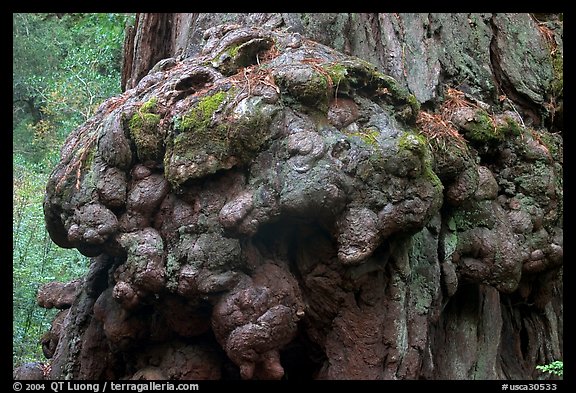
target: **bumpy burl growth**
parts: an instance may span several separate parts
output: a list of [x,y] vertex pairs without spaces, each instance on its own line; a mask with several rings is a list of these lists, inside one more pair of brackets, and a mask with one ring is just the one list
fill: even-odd
[[203,97],[182,115],[178,115],[174,118],[172,136],[169,140],[164,164],[166,177],[172,185],[177,185],[191,178],[199,178],[225,167],[233,166],[236,162],[228,162],[229,154],[228,128],[221,124],[213,124],[213,115],[223,103],[227,95],[226,91],[217,91]]
[[[425,355],[434,356],[428,320],[438,320],[438,304],[457,294],[459,282],[480,283],[509,294],[522,284],[523,272],[551,268],[561,262],[561,243],[557,243],[557,205],[539,199],[540,192],[557,198],[558,175],[550,160],[539,155],[540,176],[556,176],[542,188],[528,178],[528,166],[519,154],[510,159],[511,171],[473,161],[471,152],[457,157],[463,162],[446,171],[456,154],[439,166],[439,150],[431,151],[432,138],[415,126],[419,103],[394,80],[367,63],[291,34],[257,29],[223,26],[206,32],[206,45],[200,57],[170,61],[170,67],[156,67],[133,89],[104,103],[96,115],[70,135],[48,185],[44,207],[49,233],[60,246],[75,247],[94,258],[90,272],[70,312],[56,348],[50,377],[134,379],[180,378],[279,379],[298,374],[303,360],[310,369],[307,378],[417,378]],[[526,130],[506,147],[517,152],[525,147]],[[478,145],[485,141],[461,124],[461,133]],[[488,139],[497,145],[505,142],[500,136]],[[537,145],[523,154],[540,154]],[[89,153],[78,155],[79,145]],[[514,191],[501,193],[504,185]]]

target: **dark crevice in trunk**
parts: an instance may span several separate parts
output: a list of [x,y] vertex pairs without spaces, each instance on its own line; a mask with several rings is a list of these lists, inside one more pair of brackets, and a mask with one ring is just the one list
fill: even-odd
[[285,370],[285,374],[284,379],[291,381],[300,381],[313,380],[322,366],[326,361],[326,355],[319,345],[310,340],[303,327],[301,327],[296,338],[281,351],[281,361]]

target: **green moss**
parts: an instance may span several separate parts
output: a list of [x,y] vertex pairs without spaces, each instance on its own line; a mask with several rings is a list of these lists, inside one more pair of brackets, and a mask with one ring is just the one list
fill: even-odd
[[228,128],[222,125],[218,125],[213,127],[207,127],[194,128],[193,131],[181,133],[174,138],[172,142],[172,152],[176,157],[180,157],[192,160],[196,160],[207,154],[215,156],[217,159],[221,159],[225,156],[229,149],[229,143],[227,135]]
[[337,63],[331,63],[324,65],[323,68],[330,76],[335,84],[341,82],[348,74],[347,69],[343,64]]
[[503,138],[503,136],[497,132],[497,128],[493,124],[491,120],[489,115],[484,111],[479,111],[476,115],[473,121],[466,125],[466,129],[468,138],[473,141],[485,143],[491,141],[501,141]]
[[426,160],[424,163],[424,167],[423,176],[431,182],[434,187],[438,190],[442,190],[445,188],[444,187],[440,179],[437,175],[433,170],[431,160]]
[[410,94],[403,88],[402,88],[394,78],[390,76],[377,71],[374,71],[374,82],[378,84],[380,88],[385,88],[390,96],[397,100],[407,101]]
[[365,144],[375,147],[378,145],[378,137],[380,133],[377,129],[369,127],[356,132],[351,133],[347,133],[348,136],[360,138]]
[[420,109],[420,104],[415,96],[411,94],[404,88],[392,77],[376,71],[374,74],[378,91],[387,91],[387,94],[383,95],[384,99],[389,98],[392,104],[398,107],[395,112],[400,119],[409,122],[414,122]]
[[211,65],[216,68],[225,75],[231,75],[235,74],[243,68],[258,63],[257,57],[258,53],[262,52],[267,50],[275,44],[274,40],[270,38],[262,38],[233,44],[227,47],[211,60]]
[[235,45],[228,48],[226,52],[230,55],[231,58],[235,58],[238,54],[240,45]]
[[337,93],[349,94],[351,89],[355,89],[369,96],[376,96],[385,103],[394,106],[393,111],[396,117],[405,122],[410,123],[414,123],[420,108],[420,104],[414,95],[411,94],[398,83],[393,77],[386,75],[379,71],[374,65],[361,59],[351,57],[350,59],[335,63],[329,63],[322,65],[323,68],[332,80]]
[[410,107],[412,111],[412,115],[415,116],[417,115],[420,110],[420,104],[416,97],[412,94],[408,94],[406,98]]
[[234,74],[237,70],[237,68],[235,60],[238,55],[241,44],[235,44],[226,48],[219,53],[209,62],[211,66],[217,69],[225,75],[230,75]]
[[311,91],[314,92],[320,92],[320,95],[325,94],[329,86],[328,78],[323,74],[318,72],[315,72],[312,77],[309,81],[309,83],[313,84],[313,86]]
[[492,201],[488,200],[468,204],[457,209],[453,214],[454,222],[458,231],[464,231],[479,227],[484,227],[492,230],[496,224],[496,219],[493,215],[491,205]]
[[226,92],[221,91],[210,96],[205,97],[189,110],[187,114],[180,119],[175,119],[175,129],[181,133],[174,138],[174,145],[178,153],[187,156],[195,156],[199,147],[210,154],[214,154],[220,159],[227,155],[235,155],[242,161],[246,161],[251,158],[254,152],[259,150],[266,141],[267,129],[270,119],[265,113],[259,111],[241,116],[238,120],[231,120],[228,125],[221,124],[211,125],[213,114],[222,104],[231,91]]
[[129,122],[129,127],[132,132],[135,133],[142,131],[145,128],[149,129],[154,127],[159,124],[160,120],[160,115],[155,114],[151,113],[147,113],[137,112],[132,117]]
[[371,71],[370,77],[367,81],[367,88],[372,90],[385,102],[394,106],[394,112],[396,117],[405,122],[414,123],[421,106],[415,96],[411,94],[396,81],[393,77],[384,74],[371,67],[366,69]]
[[465,125],[466,135],[469,140],[482,143],[495,142],[502,142],[507,136],[512,135],[519,136],[522,132],[522,128],[512,117],[506,117],[504,125],[495,125],[490,116],[487,112],[481,110],[476,112],[474,120]]
[[199,100],[183,117],[174,119],[174,130],[181,132],[193,131],[198,134],[204,134],[211,123],[213,115],[228,95],[225,91],[220,91],[212,95],[208,95]]
[[[311,67],[310,68],[310,73],[304,81],[304,75],[289,75],[279,74],[275,76],[275,80],[282,91],[288,93],[288,97],[291,97],[299,103],[316,109],[325,114],[328,110],[328,103],[330,95],[329,82],[327,76]],[[290,103],[290,98],[288,98],[287,103]]]
[[323,64],[322,67],[331,78],[335,86],[339,84],[339,91],[346,92],[351,88],[364,90],[370,95],[377,93],[379,88],[390,86],[389,93],[396,94],[400,92],[395,83],[394,79],[377,71],[375,66],[359,58],[350,58],[341,62]]
[[397,145],[398,149],[398,154],[408,151],[417,156],[422,160],[422,176],[433,184],[434,187],[439,190],[443,190],[443,185],[441,181],[434,171],[433,168],[433,160],[428,140],[424,135],[414,132],[404,132],[398,139]]
[[541,132],[533,131],[538,133],[538,140],[549,150],[550,154],[555,161],[561,161],[559,155],[562,151],[562,138],[559,134],[555,134],[545,131]]
[[138,158],[142,161],[150,159],[155,161],[161,157],[163,149],[163,143],[162,138],[159,134],[158,126],[161,119],[160,115],[153,113],[156,109],[157,102],[157,98],[153,98],[141,105],[131,118],[128,123],[130,135],[136,146]]
[[444,180],[450,181],[466,166],[466,162],[474,160],[469,146],[464,139],[458,139],[447,134],[448,135],[441,135],[438,137],[428,139],[433,157],[433,169]]
[[412,132],[404,132],[399,138],[397,144],[399,151],[405,150],[409,150],[415,154],[419,157],[423,158],[427,151],[428,142],[426,138],[421,134],[416,133]]
[[523,133],[523,128],[514,119],[510,117],[506,117],[505,121],[506,125],[499,128],[498,132],[504,135],[510,135],[519,136]]
[[551,85],[552,94],[556,97],[563,96],[563,57],[560,53],[556,53],[552,58],[553,78]]
[[244,116],[232,123],[233,132],[230,149],[232,154],[240,159],[241,164],[247,162],[254,157],[255,153],[259,152],[267,142],[270,136],[268,128],[273,114],[267,114],[263,111],[258,111],[250,116]]
[[278,107],[264,104],[261,97],[253,97],[244,102],[242,107],[227,112],[213,122],[213,115],[218,109],[227,110],[232,108],[222,109],[222,105],[235,90],[231,89],[227,91],[220,91],[204,97],[191,107],[184,116],[175,118],[173,127],[175,136],[167,141],[168,149],[164,162],[166,178],[174,185],[179,185],[189,179],[198,178],[225,168],[226,169],[236,165],[242,165],[252,159],[268,140],[268,126]]
[[350,89],[350,83],[347,78],[348,74],[347,68],[343,65],[339,63],[329,63],[331,64],[324,65],[323,68],[331,79],[335,89],[335,93],[348,93]]
[[365,182],[370,183],[374,180],[374,173],[378,173],[385,164],[385,161],[382,150],[379,145],[379,141],[380,131],[376,128],[369,127],[355,132],[343,132],[348,136],[361,141],[371,152],[367,159],[358,162],[357,167],[356,174],[358,178]]
[[213,124],[212,120],[214,114],[222,105],[228,96],[233,93],[233,89],[228,90],[212,92],[201,98],[182,116],[174,116],[172,138],[167,138],[167,153],[164,159],[165,177],[174,186],[178,186],[188,179],[200,177],[215,172],[223,167],[222,159],[229,153],[228,126],[224,124]]
[[151,113],[155,111],[157,103],[157,98],[155,97],[153,97],[141,106],[140,111],[144,113]]

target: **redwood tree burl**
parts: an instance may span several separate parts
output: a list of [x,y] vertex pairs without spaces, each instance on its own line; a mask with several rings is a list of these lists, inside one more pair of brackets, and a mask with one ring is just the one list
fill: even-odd
[[[507,42],[504,33],[522,28],[537,38],[541,27],[529,15],[363,14],[139,14],[135,36],[127,42],[126,92],[103,103],[93,118],[72,132],[48,183],[44,207],[48,232],[60,247],[74,247],[92,259],[90,270],[50,340],[51,368],[48,378],[120,379],[526,379],[537,377],[536,365],[562,358],[562,139],[550,118],[553,71],[547,40]],[[552,68],[527,74],[524,86],[515,59],[524,51]],[[465,34],[480,33],[469,53],[454,42],[440,50],[454,27]],[[470,71],[466,84],[459,77]],[[368,56],[367,44],[377,49]]]

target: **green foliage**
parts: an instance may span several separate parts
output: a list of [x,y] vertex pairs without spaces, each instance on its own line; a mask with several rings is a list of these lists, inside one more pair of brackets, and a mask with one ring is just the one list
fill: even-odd
[[39,340],[48,329],[57,310],[44,310],[36,305],[37,290],[45,283],[53,281],[66,282],[85,274],[89,261],[77,251],[61,249],[52,242],[45,228],[42,202],[49,173],[59,159],[59,151],[69,133],[93,114],[103,100],[120,92],[120,78],[122,47],[125,25],[133,19],[129,14],[63,14],[15,13],[13,17],[13,304],[13,366],[32,361],[44,361]]
[[38,162],[61,146],[69,132],[91,116],[102,101],[120,92],[120,79],[122,48],[124,28],[130,17],[126,14],[65,14],[60,17],[50,14],[25,13],[27,14],[13,14],[13,115],[14,132],[13,148],[30,161]]
[[540,371],[552,374],[558,376],[563,376],[563,361],[554,361],[550,363],[545,365],[539,365],[535,367]]
[[48,175],[41,171],[42,164],[30,165],[19,155],[15,155],[13,162],[14,167],[13,188],[13,360],[13,366],[26,362],[43,360],[39,339],[48,329],[57,310],[44,310],[36,305],[36,296],[38,288],[43,284],[53,281],[67,282],[85,273],[89,261],[77,251],[61,249],[52,242],[45,228],[42,204],[44,189]]

